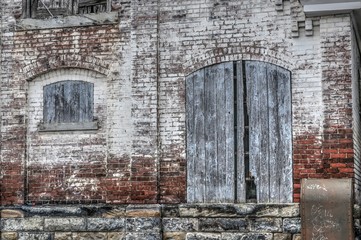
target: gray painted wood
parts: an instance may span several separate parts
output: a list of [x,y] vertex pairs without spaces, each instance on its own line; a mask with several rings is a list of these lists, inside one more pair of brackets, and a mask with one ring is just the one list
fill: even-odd
[[217,200],[218,173],[217,152],[217,111],[217,100],[216,96],[217,91],[216,87],[219,75],[220,75],[220,65],[216,65],[209,67],[205,68],[205,76],[204,80],[205,84],[205,136],[206,164],[205,195],[205,202],[213,202]]
[[234,82],[233,78],[234,74],[233,67],[233,62],[224,63],[225,104],[224,112],[225,118],[225,160],[224,171],[222,168],[221,171],[224,175],[225,179],[223,187],[221,186],[223,198],[222,201],[225,202],[230,203],[234,202],[236,193],[236,189],[235,162],[235,140],[234,127],[235,123],[234,108],[234,98],[235,100],[234,91]]
[[282,168],[282,164],[279,160],[282,149],[279,148],[281,144],[282,140],[280,134],[279,110],[278,93],[278,71],[277,66],[273,65],[268,65],[267,68],[268,94],[268,107],[269,115],[268,119],[269,131],[268,139],[269,149],[269,169],[270,173],[269,177],[270,193],[270,198],[269,196],[271,202],[279,202],[280,196],[280,187],[282,183],[280,181],[282,177],[279,173],[279,169]]
[[63,123],[86,122],[91,122],[93,119],[93,95],[94,87],[92,83],[81,81],[62,81],[47,85],[44,88],[44,108],[43,117],[44,123]]
[[243,70],[242,61],[237,61],[237,73],[236,77],[237,77],[236,83],[237,91],[237,120],[237,149],[236,148],[237,154],[237,167],[236,173],[237,182],[236,180],[237,186],[237,202],[246,202],[246,189],[245,172],[244,149],[244,127],[245,123],[244,118],[244,97],[243,74]]
[[197,76],[194,80],[194,112],[195,120],[194,125],[195,139],[196,159],[195,158],[194,174],[195,172],[194,181],[195,188],[194,193],[194,202],[204,202],[205,196],[206,169],[205,133],[205,112],[204,79],[204,70],[201,70],[196,73]]
[[195,191],[196,187],[195,182],[195,165],[197,164],[196,159],[195,130],[194,132],[195,124],[194,101],[194,82],[198,72],[192,74],[186,78],[186,112],[187,118],[186,116],[187,138],[186,136],[187,144],[187,202],[195,202]]
[[280,144],[278,148],[281,150],[278,161],[280,162],[282,167],[279,168],[280,182],[280,196],[278,202],[283,203],[292,202],[293,178],[292,153],[292,110],[291,87],[291,73],[287,70],[277,66],[278,72],[277,74],[278,78],[278,94],[277,94],[279,110],[278,113],[278,119],[280,128],[279,133],[281,139]]
[[214,187],[215,187],[216,196],[213,202],[224,202],[227,197],[228,193],[226,183],[226,176],[227,174],[226,169],[227,165],[226,160],[226,113],[226,102],[225,81],[225,77],[224,64],[220,64],[212,67],[215,71],[215,75],[213,77],[213,81],[215,82],[216,86],[214,93],[216,100],[215,99],[216,109],[216,123],[215,127],[216,137],[216,157],[215,162],[216,168],[214,169],[215,173],[215,178],[216,182]]
[[268,90],[269,122],[269,145],[270,187],[270,202],[277,203],[292,202],[292,148],[291,113],[291,79],[290,72],[275,65],[267,64]]
[[235,187],[234,170],[234,113],[233,109],[234,105],[233,86],[233,67],[232,63],[215,65],[198,71],[189,76],[186,80],[187,141],[188,191],[188,202],[234,202]]
[[[244,154],[244,94],[247,94],[247,108],[249,117],[250,131],[249,141],[250,147],[250,171],[255,180],[258,202],[264,203],[269,202],[292,202],[292,166],[291,159],[292,155],[291,142],[291,109],[290,72],[277,66],[266,63],[254,61],[245,61],[245,69],[242,69],[242,62],[238,61],[236,65],[236,86],[234,84],[234,67],[232,62],[215,65],[202,69],[190,75],[186,80],[187,163],[188,169],[187,182],[188,202],[246,202],[246,187]],[[237,146],[235,146],[235,120],[234,103],[235,99],[237,103]],[[245,72],[247,89],[243,89],[243,78]],[[234,95],[236,87],[237,96]]]
[[247,61],[246,66],[247,80],[249,83],[248,95],[250,120],[250,163],[252,174],[256,180],[258,202],[265,203],[270,202],[279,203],[292,202],[292,164],[291,159],[292,155],[291,130],[291,106],[290,77],[289,71],[268,63],[251,61]]
[[267,85],[267,73],[265,63],[250,61],[246,61],[246,68],[247,94],[250,132],[250,168],[251,174],[255,177],[255,181],[257,188],[257,198],[258,202],[269,202],[269,166],[268,132]]

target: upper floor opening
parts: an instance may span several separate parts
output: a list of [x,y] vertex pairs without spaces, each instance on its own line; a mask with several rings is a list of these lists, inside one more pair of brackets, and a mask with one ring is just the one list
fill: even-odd
[[30,18],[43,19],[48,18],[65,16],[81,14],[102,13],[111,11],[111,0],[23,0],[23,10],[24,8],[23,16],[26,18]]

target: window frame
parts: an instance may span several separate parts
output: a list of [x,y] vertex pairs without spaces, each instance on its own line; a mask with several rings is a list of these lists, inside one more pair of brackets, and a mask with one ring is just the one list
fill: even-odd
[[[43,114],[43,121],[39,125],[39,132],[56,131],[64,131],[87,130],[98,130],[98,122],[94,114],[94,83],[86,81],[80,80],[61,80],[43,86],[43,104],[42,108]],[[79,98],[79,102],[89,101],[86,104],[90,103],[89,109],[86,113],[90,116],[85,117],[89,119],[79,119],[79,121],[59,121],[51,122],[51,120],[47,118],[47,113],[48,111],[46,103],[48,103],[50,99],[46,99],[47,95],[51,90],[52,87],[62,86],[64,88],[70,88],[76,85],[82,84],[86,87],[90,88],[89,94],[90,93],[91,100],[86,100]],[[62,98],[71,98],[74,96],[65,96],[66,93],[63,93],[64,96],[59,96]],[[54,106],[49,105],[54,108],[54,116],[56,113],[56,107],[54,102]],[[79,112],[81,109],[81,105],[78,103],[78,109],[75,110]],[[56,96],[53,94],[54,99],[53,99],[55,103]],[[80,91],[79,85],[78,87],[77,91]],[[88,96],[82,96],[83,99]],[[77,92],[72,92],[73,94]],[[64,108],[66,106],[63,104]]]
[[[23,0],[23,18],[29,18],[40,19],[57,17],[61,16],[66,17],[64,16],[78,15],[82,15],[87,13],[79,13],[79,9],[78,4],[79,6],[79,0],[67,0],[71,2],[72,7],[67,9],[69,11],[64,14],[50,14],[50,12],[48,17],[37,17],[36,14],[37,8],[33,7],[33,2],[36,6],[39,3],[37,2],[42,0]],[[111,0],[105,0],[106,2],[106,11],[102,12],[94,13],[88,13],[91,14],[97,14],[107,12],[111,12]]]

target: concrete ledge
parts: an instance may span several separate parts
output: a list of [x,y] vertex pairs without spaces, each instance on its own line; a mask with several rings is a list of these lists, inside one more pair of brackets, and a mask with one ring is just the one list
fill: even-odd
[[118,22],[118,12],[106,12],[108,13],[89,14],[77,15],[61,17],[57,17],[45,19],[34,19],[28,18],[19,20],[16,24],[17,30],[25,30],[46,29],[72,27],[87,26],[109,24],[113,24]]
[[330,1],[332,0],[325,1],[319,2],[321,1],[313,1],[301,0],[301,2],[304,6],[304,11],[307,17],[308,16],[316,16],[329,15],[336,14],[349,13],[354,10],[361,9],[361,1],[353,1],[349,0],[343,1]]
[[92,121],[94,122],[89,122],[71,123],[67,123],[47,124],[40,124],[39,127],[39,132],[48,132],[67,131],[78,131],[97,130],[98,128],[98,122],[96,121]]

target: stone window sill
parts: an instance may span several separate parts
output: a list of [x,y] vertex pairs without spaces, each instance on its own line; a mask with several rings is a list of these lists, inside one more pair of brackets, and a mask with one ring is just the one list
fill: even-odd
[[98,121],[94,121],[92,122],[70,123],[63,123],[51,124],[47,124],[41,123],[39,126],[39,132],[53,132],[72,131],[85,131],[98,130]]
[[87,26],[109,24],[113,24],[118,22],[118,12],[114,11],[116,12],[111,12],[88,14],[74,15],[62,17],[57,17],[45,19],[32,19],[30,18],[20,19],[16,24],[18,30],[25,30],[46,29],[72,27]]

